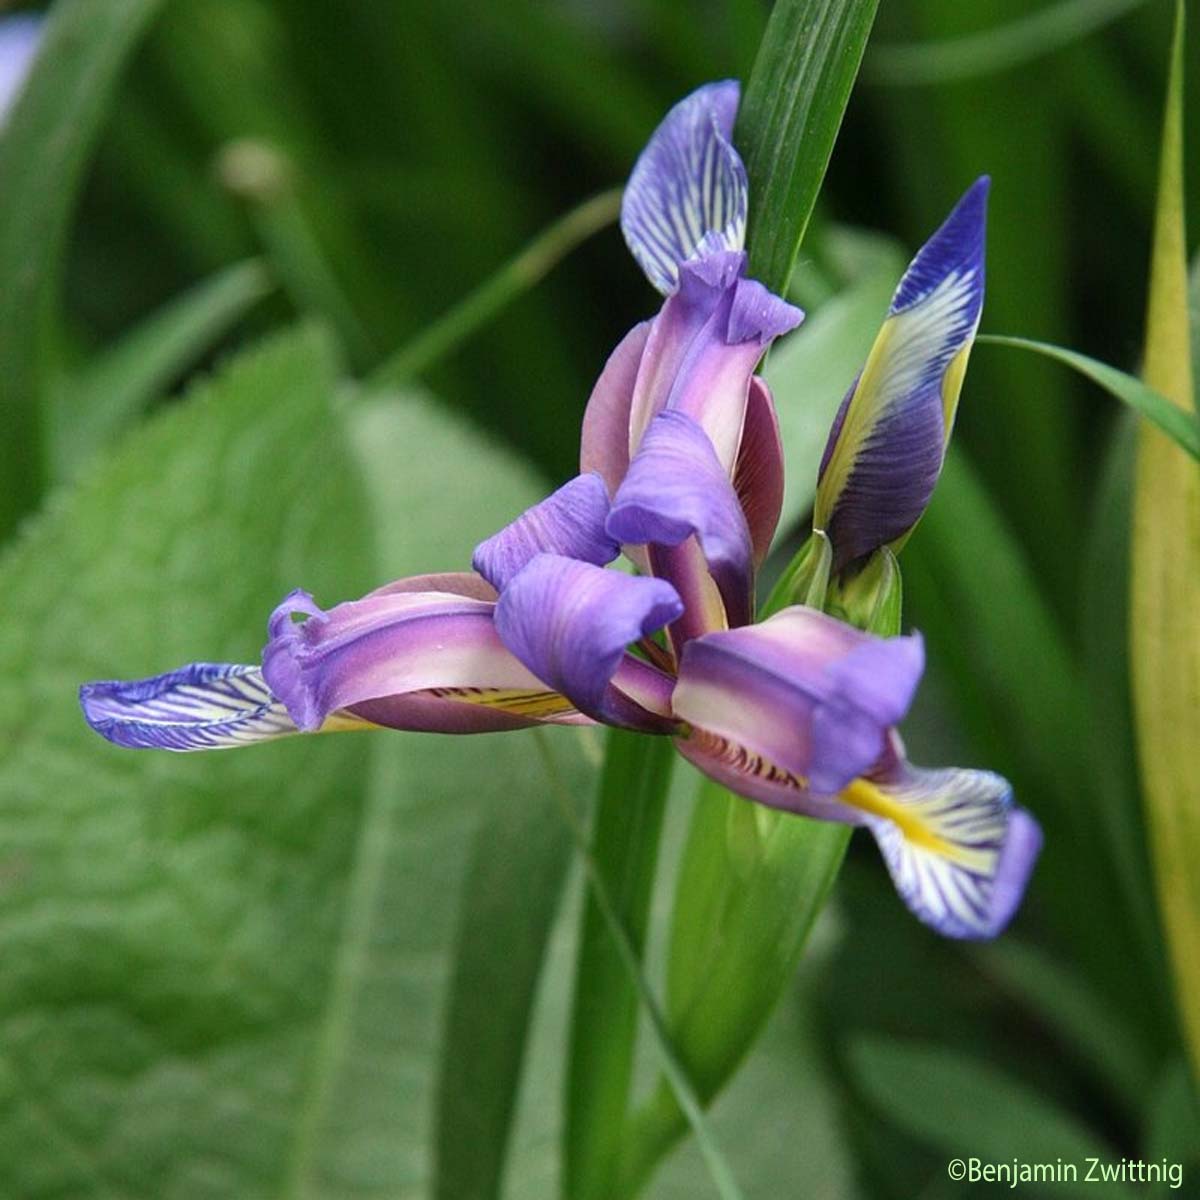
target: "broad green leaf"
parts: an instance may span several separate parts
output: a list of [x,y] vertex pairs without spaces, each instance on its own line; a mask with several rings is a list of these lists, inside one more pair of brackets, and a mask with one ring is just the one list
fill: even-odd
[[[1194,951],[1200,940],[1200,877],[1193,867],[1200,856],[1200,776],[1196,769],[1196,748],[1200,738],[1200,469],[1157,430],[1142,429],[1139,434],[1133,514],[1131,612],[1131,654],[1134,709],[1145,807],[1159,903],[1175,979],[1175,993],[1195,1076],[1200,1077],[1200,959]],[[1165,395],[1195,427],[1197,387],[1193,372],[1184,217],[1183,170],[1184,4],[1177,3],[1162,142],[1159,190],[1151,264],[1144,367],[1147,384]],[[1193,283],[1193,297],[1200,298],[1200,270]]]
[[1200,459],[1200,426],[1194,414],[1182,409],[1160,392],[1135,377],[1075,351],[1023,338],[982,334],[978,339],[980,343],[1015,347],[1031,351],[1071,367],[1106,390],[1115,398],[1139,412],[1195,459]]
[[[1200,1099],[1185,1062],[1177,1060],[1168,1064],[1151,1095],[1148,1105],[1144,1155],[1147,1162],[1182,1166],[1183,1178],[1192,1179],[1200,1168]],[[1176,1195],[1180,1190],[1168,1181],[1156,1188],[1154,1194],[1158,1197]]]
[[[198,657],[253,661],[261,649],[266,613],[291,586],[306,585],[324,603],[355,596],[393,575],[457,567],[502,511],[519,510],[538,496],[531,476],[417,396],[353,409],[350,449],[333,408],[335,366],[323,338],[289,336],[235,362],[217,380],[146,424],[31,527],[0,565],[6,612],[0,635],[0,698],[12,722],[0,744],[0,826],[5,830],[0,935],[7,965],[1,990],[0,1193],[35,1200],[69,1197],[338,1197],[423,1198],[429,1194],[434,1086],[460,887],[482,814],[521,799],[537,769],[527,738],[442,739],[404,734],[294,740],[229,754],[178,756],[121,752],[89,734],[74,694],[80,680],[153,672]],[[447,464],[462,464],[461,486],[446,488]]]
[[750,273],[775,291],[785,291],[826,169],[873,22],[878,0],[779,0],[773,7],[745,92],[734,137],[751,179],[747,242],[750,255]]
[[[1096,1194],[1096,1184],[1084,1181],[1087,1160],[1094,1157],[1107,1164],[1118,1164],[1122,1157],[1055,1103],[989,1065],[939,1046],[862,1036],[850,1043],[847,1055],[854,1081],[885,1119],[947,1156],[1011,1165],[1016,1160],[1028,1163],[1075,1163],[1079,1179],[1021,1185],[1052,1195],[1087,1197]],[[1121,1183],[1105,1182],[1104,1195],[1127,1198],[1137,1194]]]
[[780,532],[786,532],[811,509],[819,463],[837,408],[861,368],[885,316],[891,296],[907,262],[903,250],[892,241],[855,230],[834,230],[828,236],[830,255],[850,262],[852,279],[840,292],[809,314],[801,328],[768,357],[765,372],[776,402],[787,466]]
[[[564,1161],[564,1194],[575,1200],[602,1200],[611,1193],[629,1103],[639,1014],[638,998],[593,895],[587,896],[580,930],[572,1024],[570,1033]],[[644,948],[667,794],[677,751],[670,740],[614,730],[608,736],[605,764],[597,796],[592,835],[592,852],[632,943],[640,955]]]
[[9,534],[20,517],[35,505],[44,484],[42,413],[47,370],[47,340],[65,239],[84,169],[123,65],[162,0],[61,0],[53,8],[33,70],[0,136],[0,309],[0,480],[0,542]]
[[916,86],[952,82],[1006,70],[1043,56],[1083,38],[1144,4],[1147,0],[1059,0],[1035,12],[1017,18],[1004,24],[969,35],[908,45],[877,45],[871,49],[863,68],[863,77],[871,82],[893,86]]
[[157,396],[208,350],[272,289],[271,279],[260,262],[251,260],[226,268],[157,311],[77,374],[61,381],[55,389],[50,452],[54,476],[60,480],[70,478],[100,449],[111,443]]

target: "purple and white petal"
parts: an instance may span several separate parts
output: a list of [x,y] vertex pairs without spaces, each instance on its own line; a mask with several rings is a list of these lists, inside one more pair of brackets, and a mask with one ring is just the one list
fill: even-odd
[[829,535],[834,548],[834,568],[839,572],[885,544],[897,549],[925,510],[939,475],[983,301],[987,181],[984,177],[969,189],[945,223],[918,254],[901,281],[871,353],[835,421],[820,469],[814,523]]
[[751,379],[741,441],[733,473],[733,484],[749,528],[756,567],[762,563],[769,552],[781,514],[784,494],[784,455],[778,418],[769,387],[760,376]]
[[[733,487],[706,433],[689,416],[671,409],[658,415],[649,427],[614,500],[606,527],[610,536],[622,543],[678,547],[695,536],[724,602],[728,624],[747,624],[751,616],[753,585],[753,552],[749,528]],[[690,599],[685,589],[681,594],[686,605]],[[678,589],[684,581],[670,579]]]
[[904,763],[887,777],[860,781],[846,792],[847,803],[860,804],[901,897],[921,920],[946,937],[984,939],[996,937],[1011,919],[1021,901],[1042,844],[1041,829],[1027,812],[1014,806],[1009,783],[991,772],[961,769],[924,770]]
[[505,588],[496,607],[495,626],[505,646],[541,683],[572,700],[580,711],[605,722],[660,732],[672,727],[659,716],[645,710],[612,685],[625,659],[627,646],[648,637],[679,617],[684,607],[673,587],[664,580],[626,575],[562,556],[546,554],[534,558]]
[[726,757],[741,755],[756,768],[747,771],[746,787],[729,784],[754,799],[775,803],[750,788],[770,768],[797,782],[781,806],[802,812],[845,820],[859,819],[824,802],[856,777],[871,769],[887,749],[889,727],[906,713],[923,668],[922,642],[916,637],[877,639],[811,609],[794,606],[755,626],[710,634],[688,643],[683,652],[673,704],[676,714],[692,728],[702,748],[706,741],[727,746]]
[[748,190],[745,168],[731,141],[740,95],[738,82],[730,80],[702,86],[671,109],[640,155],[626,187],[622,203],[621,224],[627,244],[653,286],[666,295],[676,287],[679,266],[704,247],[740,250],[744,242]]
[[[322,611],[305,592],[294,592],[274,611],[269,624],[270,640],[264,651],[263,677],[301,730],[318,729],[331,712],[348,709],[375,722],[402,728],[443,728],[447,733],[511,726],[507,719],[498,725],[487,716],[490,711],[522,716],[521,725],[569,718],[573,711],[505,649],[493,625],[494,603],[444,592],[408,592],[392,590]],[[428,723],[434,700],[445,703],[446,725]],[[410,724],[406,714],[419,712],[420,724]]]
[[499,591],[536,555],[542,553],[557,554],[602,566],[614,560],[620,552],[620,546],[604,531],[609,509],[609,497],[605,483],[599,474],[589,473],[575,477],[476,548],[472,566]]
[[162,749],[179,752],[234,748],[296,734],[298,730],[281,702],[269,690],[258,666],[218,663],[194,663],[177,670],[142,680],[93,682],[81,686],[79,696],[85,718],[93,730],[118,746],[141,749]]

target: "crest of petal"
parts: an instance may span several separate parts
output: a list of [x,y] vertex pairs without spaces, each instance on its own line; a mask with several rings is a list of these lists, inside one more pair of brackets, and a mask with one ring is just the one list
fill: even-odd
[[618,345],[607,361],[591,393],[582,422],[580,453],[580,473],[596,472],[603,478],[610,495],[616,492],[628,468],[630,453],[630,426],[633,395],[639,369],[653,323],[647,320],[634,327]]
[[[316,730],[331,712],[351,708],[371,721],[396,727],[465,732],[504,727],[546,720],[570,719],[574,710],[551,692],[503,647],[493,623],[494,603],[448,592],[409,592],[392,589],[322,611],[305,592],[292,592],[272,614],[263,661],[263,676],[300,730]],[[498,723],[491,718],[496,712],[506,718]]]
[[733,483],[750,531],[756,565],[761,565],[768,553],[779,521],[784,495],[784,456],[777,413],[767,383],[756,375],[751,380],[742,435],[733,476]]
[[604,530],[609,510],[609,498],[605,483],[599,474],[587,473],[575,477],[476,548],[473,560],[473,567],[499,591],[503,590],[514,575],[539,553],[556,554],[603,566],[619,556],[620,548]]
[[738,82],[730,80],[702,86],[671,109],[638,158],[622,199],[621,225],[628,246],[653,286],[667,295],[678,283],[680,266],[703,248],[740,250],[744,241],[748,191],[745,168],[731,141],[740,95]]
[[[708,634],[685,645],[672,704],[678,716],[690,725],[700,745],[723,746],[725,762],[739,758],[748,764],[744,786],[722,779],[736,790],[767,803],[833,819],[860,821],[858,817],[829,799],[854,778],[872,768],[886,750],[889,726],[906,713],[924,664],[919,638],[877,639],[813,610],[796,605],[755,626]],[[771,788],[766,795],[758,783],[773,771],[794,781],[789,792]]]
[[947,220],[914,259],[896,291],[892,305],[860,375],[851,388],[834,423],[821,465],[813,523],[828,533],[834,548],[834,568],[839,570],[886,544],[897,548],[921,516],[933,492],[952,427],[965,368],[982,309],[984,281],[984,243],[988,181],[985,177],[971,187]]
[[128,748],[186,751],[232,748],[298,733],[283,704],[269,690],[258,666],[217,663],[194,663],[168,673],[137,681],[108,681],[88,683],[80,687],[80,703],[90,728],[114,744]]
[[1000,776],[984,771],[957,769],[924,770],[902,763],[884,779],[858,781],[845,793],[847,802],[862,806],[897,889],[909,908],[924,922],[945,936],[970,939],[990,939],[1001,932],[1018,908],[1042,844],[1041,830],[1030,814],[1013,805],[1010,785]]
[[533,559],[505,588],[496,607],[496,627],[506,647],[544,684],[572,700],[580,711],[606,722],[656,730],[663,729],[663,720],[643,710],[612,685],[630,644],[647,637],[679,617],[684,609],[676,590],[664,580],[627,575],[557,555],[543,554]]
[[684,413],[668,409],[652,421],[613,501],[607,524],[608,533],[619,542],[676,547],[695,535],[722,597],[730,624],[743,624],[749,621],[753,583],[753,554],[750,531],[736,493],[705,431]]

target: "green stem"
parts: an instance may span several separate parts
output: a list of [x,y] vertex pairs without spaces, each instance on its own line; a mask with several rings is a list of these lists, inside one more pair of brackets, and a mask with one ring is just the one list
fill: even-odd
[[577,814],[542,730],[534,730],[534,737],[565,821],[584,869],[592,895],[649,1020],[655,1043],[660,1055],[663,1073],[693,1132],[717,1190],[723,1200],[744,1200],[741,1191],[711,1129],[698,1096],[674,1049],[665,1017],[643,972],[639,958],[619,916],[601,871],[589,847],[587,832]]
[[588,199],[552,224],[487,280],[384,362],[372,374],[368,383],[376,387],[397,387],[417,377],[492,320],[510,303],[541,280],[555,265],[580,244],[612,223],[619,214],[622,188],[615,188]]

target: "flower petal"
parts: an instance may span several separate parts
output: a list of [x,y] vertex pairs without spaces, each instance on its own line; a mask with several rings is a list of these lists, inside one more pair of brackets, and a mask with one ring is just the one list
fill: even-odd
[[[78,693],[85,718],[93,730],[116,745],[128,748],[186,751],[232,748],[299,733],[283,704],[272,695],[257,666],[215,663],[195,663],[153,678],[131,681],[107,681],[84,684]],[[329,721],[339,727],[366,726],[340,713]]]
[[8,113],[20,94],[31,69],[42,39],[44,19],[40,14],[22,13],[0,18],[0,126],[4,123]]
[[[650,425],[615,498],[606,528],[611,536],[622,543],[678,547],[695,535],[722,597],[729,624],[747,624],[751,615],[753,580],[753,556],[750,533],[736,493],[705,432],[690,417],[673,409],[659,414]],[[680,591],[686,605],[692,600],[686,582],[667,575]]]
[[626,242],[653,286],[665,294],[675,289],[679,266],[695,254],[703,241],[709,248],[741,249],[744,239],[748,190],[745,168],[730,141],[741,93],[737,81],[730,80],[702,86],[671,109],[640,155],[623,195],[621,223]]
[[886,544],[897,549],[924,511],[937,480],[953,422],[968,357],[982,309],[984,282],[984,243],[988,181],[985,176],[969,189],[941,228],[919,252],[900,283],[887,316],[864,367],[836,418],[820,469],[814,524],[829,534],[837,572]]
[[880,847],[898,892],[918,918],[947,937],[978,939],[992,938],[1002,931],[1018,907],[1042,844],[1041,830],[1029,813],[1013,806],[1011,788],[1002,777],[986,771],[958,769],[923,770],[903,763],[886,778],[855,781],[842,798],[862,811]]
[[506,587],[496,607],[496,627],[505,645],[542,683],[571,699],[582,712],[609,723],[662,732],[671,725],[660,716],[648,712],[611,685],[626,658],[626,647],[677,619],[684,608],[674,588],[663,580],[625,575],[562,556],[543,554],[533,559]]
[[604,531],[609,509],[608,491],[600,474],[580,474],[476,547],[473,562],[475,569],[499,591],[538,553],[558,554],[602,566],[614,560],[621,549]]
[[[301,730],[317,729],[331,712],[345,708],[377,724],[457,733],[579,719],[572,705],[548,689],[505,649],[494,628],[494,603],[445,592],[407,592],[393,589],[322,611],[305,592],[294,592],[276,609],[270,620],[270,640],[264,651],[263,676]],[[308,617],[296,624],[294,615]]]
[[[686,643],[672,703],[677,716],[691,727],[692,735],[681,749],[706,772],[706,753],[737,769],[745,763],[744,784],[728,783],[734,789],[762,802],[813,815],[856,820],[828,802],[840,789],[875,765],[887,747],[888,729],[906,713],[923,668],[923,650],[919,636],[877,639],[811,609],[793,606],[755,626],[710,634]],[[777,774],[786,788],[761,786]]]
[[582,424],[580,455],[580,473],[596,472],[603,478],[610,495],[615,494],[628,468],[630,455],[630,422],[634,388],[642,358],[653,323],[646,320],[634,327],[617,346],[606,363],[588,401]]
[[769,552],[781,513],[784,493],[784,457],[778,418],[769,388],[761,377],[755,375],[751,380],[742,435],[734,470],[733,483],[750,531],[755,565],[761,565]]

